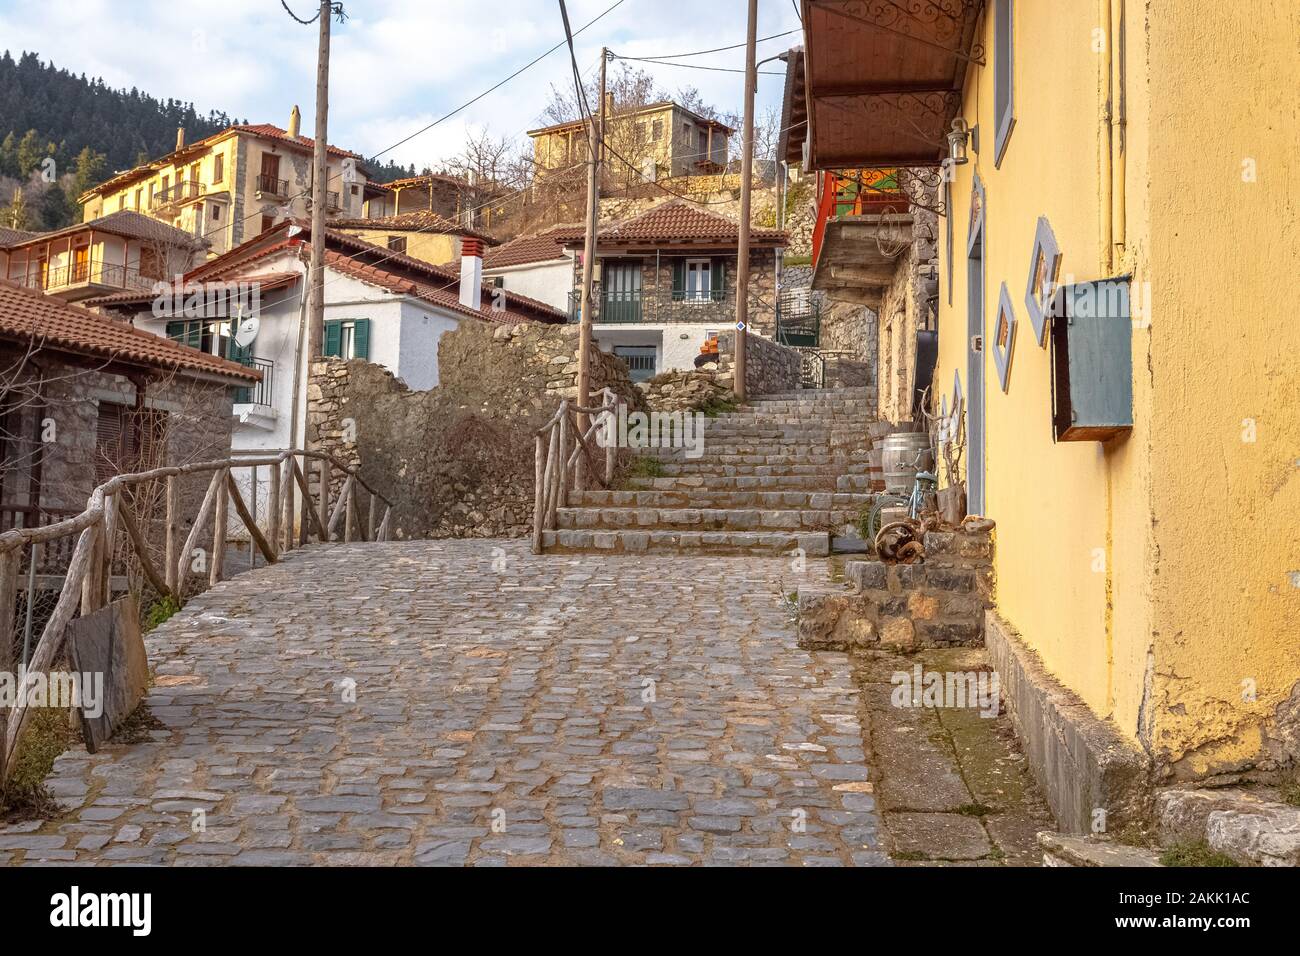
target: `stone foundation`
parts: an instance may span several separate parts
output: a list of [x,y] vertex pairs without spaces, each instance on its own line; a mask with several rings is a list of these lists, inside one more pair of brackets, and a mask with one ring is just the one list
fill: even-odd
[[1135,827],[1145,830],[1152,817],[1150,763],[1110,722],[1098,719],[1081,699],[1055,680],[1011,626],[991,609],[985,619],[985,641],[992,663],[1000,678],[1001,691],[1032,771],[1042,787],[1062,831],[1075,834],[1102,832],[1113,834]]
[[931,532],[924,535],[925,560],[914,564],[885,564],[876,560],[849,561],[844,576],[857,587],[855,591],[800,595],[799,646],[816,650],[845,650],[873,646],[906,652],[924,648],[979,645],[983,639],[984,610],[992,606],[993,587],[991,521],[981,526],[958,532]]
[[732,380],[730,374],[724,379],[714,365],[706,369],[690,371],[673,371],[660,374],[637,386],[643,392],[648,408],[657,411],[698,411],[722,403],[735,401],[731,386]]

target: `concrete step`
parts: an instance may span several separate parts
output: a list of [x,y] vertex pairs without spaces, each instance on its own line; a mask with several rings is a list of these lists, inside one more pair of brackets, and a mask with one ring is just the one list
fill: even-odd
[[[739,491],[812,491],[829,492],[837,490],[837,478],[830,475],[785,475],[763,476],[747,475],[729,476],[679,475],[654,478],[645,477],[628,479],[628,486],[634,490],[679,491],[684,490]],[[847,488],[842,491],[869,490],[865,484],[861,489]]]
[[829,555],[830,537],[824,533],[793,533],[769,531],[675,531],[658,530],[620,531],[576,530],[563,529],[543,532],[543,547],[547,552],[566,551],[628,553],[663,552],[689,554],[731,555],[762,555],[779,556],[801,550],[806,557],[824,557]]
[[570,508],[557,509],[557,526],[561,529],[574,529],[720,531],[780,531],[794,533],[805,531],[839,531],[856,517],[857,511],[816,510],[657,508]]
[[808,491],[721,491],[706,488],[666,491],[641,490],[629,491],[570,491],[569,504],[575,508],[747,508],[845,510],[854,513],[871,504],[873,496],[863,493],[839,493]]

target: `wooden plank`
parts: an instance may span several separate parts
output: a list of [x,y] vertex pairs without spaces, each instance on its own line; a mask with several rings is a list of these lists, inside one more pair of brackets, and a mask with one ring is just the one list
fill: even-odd
[[535,437],[535,483],[532,551],[536,554],[542,553],[542,547],[545,489],[545,439],[540,434]]
[[234,504],[237,513],[249,532],[252,539],[269,565],[276,563],[277,559],[270,544],[257,526],[255,519],[249,510],[244,501],[237,482],[228,470],[227,475],[227,486],[229,490],[231,500]]
[[[110,738],[116,729],[135,709],[147,690],[149,679],[148,659],[139,624],[139,608],[133,596],[128,596],[87,616],[71,622],[68,627],[68,655],[75,674],[103,674],[102,700],[87,701],[84,693],[78,715],[87,751],[93,754]],[[95,714],[86,714],[86,703],[94,703]]]
[[315,526],[321,541],[329,540],[320,517],[314,509],[310,507],[310,495],[305,477],[302,470],[295,461],[294,470],[295,477],[303,496],[303,505],[304,511],[301,543],[306,544],[306,532],[308,520]]
[[342,487],[337,501],[329,516],[327,527],[330,537],[335,533],[340,517],[346,512],[346,503],[353,486],[353,480],[350,475]]
[[320,484],[319,515],[319,526],[325,529],[322,533],[322,540],[328,541],[330,537],[330,507],[329,503],[331,484],[331,462],[327,459],[320,459],[318,472]]

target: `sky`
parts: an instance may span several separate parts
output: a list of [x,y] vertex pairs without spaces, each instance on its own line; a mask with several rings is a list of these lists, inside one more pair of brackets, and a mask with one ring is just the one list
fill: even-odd
[[[424,168],[456,154],[469,129],[488,128],[495,136],[523,137],[526,130],[537,127],[552,84],[572,86],[572,70],[565,47],[452,118],[398,146],[394,145],[479,94],[565,38],[557,0],[344,0],[347,22],[333,25],[329,142],[362,154]],[[76,73],[102,77],[107,84],[192,102],[202,114],[214,108],[241,119],[286,126],[292,105],[301,106],[305,134],[313,128],[317,27],[298,25],[276,0],[0,0],[0,46],[16,56],[25,49]],[[574,40],[579,69],[594,77],[602,44],[624,56],[664,56],[744,43],[746,0],[624,0]],[[633,62],[648,71],[669,91],[692,85],[722,112],[742,112],[742,74]],[[798,28],[799,20],[792,0],[759,0],[759,38]],[[784,64],[777,60],[760,68],[758,90],[757,111],[781,104]],[[566,0],[574,31],[614,5],[616,0]],[[744,47],[681,61],[704,66],[742,68]],[[758,44],[759,60],[802,42],[796,33]],[[312,15],[316,0],[284,0],[301,17]]]

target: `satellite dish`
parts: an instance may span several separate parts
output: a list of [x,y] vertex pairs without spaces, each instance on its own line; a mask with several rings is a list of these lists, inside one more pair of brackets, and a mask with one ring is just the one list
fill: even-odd
[[235,343],[242,349],[250,347],[257,337],[260,327],[260,318],[254,314],[239,321],[234,336]]
[[296,224],[292,224],[287,231],[287,238],[294,238],[303,232],[302,227]]

